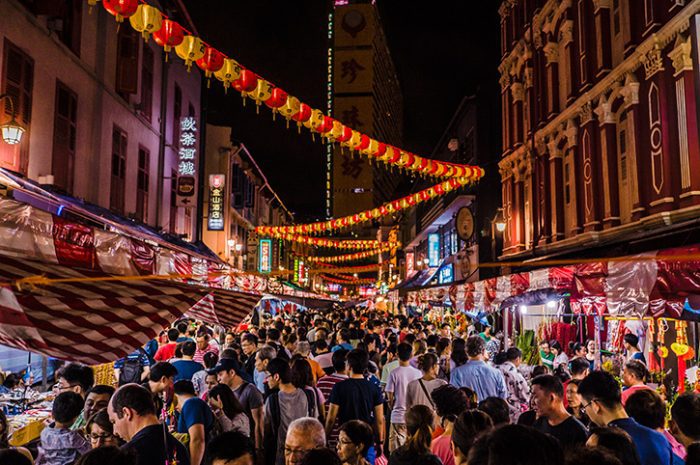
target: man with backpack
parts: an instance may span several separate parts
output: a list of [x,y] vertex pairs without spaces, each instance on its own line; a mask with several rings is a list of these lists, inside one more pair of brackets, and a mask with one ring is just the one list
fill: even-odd
[[150,369],[151,362],[146,352],[142,347],[138,347],[137,349],[125,357],[118,360],[114,363],[114,369],[115,377],[118,381],[119,386],[131,383],[141,384],[148,376]]
[[265,403],[264,411],[265,423],[264,441],[266,453],[266,464],[271,465],[285,465],[284,446],[288,427],[293,420],[305,417],[317,417],[316,404],[311,391],[295,387],[292,383],[292,374],[291,369],[287,361],[280,358],[276,358],[269,362],[267,368],[269,374],[268,381],[269,388],[279,390],[270,394]]

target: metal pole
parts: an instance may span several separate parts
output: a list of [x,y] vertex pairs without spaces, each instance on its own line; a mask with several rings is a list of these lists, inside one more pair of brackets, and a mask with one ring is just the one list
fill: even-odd
[[194,242],[201,242],[203,235],[203,223],[204,215],[203,208],[206,161],[206,125],[208,109],[208,89],[203,79],[200,90],[200,144],[198,158],[196,211],[195,216],[195,229]]
[[[160,100],[161,98],[160,106],[159,145],[156,190],[156,228],[159,229],[163,226],[162,215],[162,210],[164,186],[165,179],[164,174],[166,140],[167,118],[168,86],[168,79],[169,63],[167,60],[167,56],[164,52],[161,56],[162,60],[161,73]],[[175,231],[173,225],[170,226],[171,231]],[[174,120],[175,125],[180,123]]]

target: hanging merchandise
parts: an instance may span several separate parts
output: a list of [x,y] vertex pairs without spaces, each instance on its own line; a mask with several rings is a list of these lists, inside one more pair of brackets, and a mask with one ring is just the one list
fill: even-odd
[[660,368],[663,373],[665,370],[665,359],[669,356],[669,351],[665,344],[665,334],[668,330],[668,321],[664,318],[660,318],[658,324],[657,343],[657,354],[660,359]]
[[659,370],[659,365],[655,356],[656,350],[656,342],[655,338],[656,332],[655,319],[651,318],[649,323],[648,332],[647,353],[646,359],[648,363],[648,368],[650,373],[653,373]]
[[677,320],[675,322],[676,341],[671,346],[671,350],[677,355],[678,377],[678,391],[681,393],[685,392],[687,361],[692,359],[695,355],[694,350],[688,345],[687,332],[687,321]]
[[355,225],[372,221],[412,207],[417,204],[421,203],[445,194],[471,182],[466,178],[454,178],[405,197],[387,203],[377,208],[361,212],[348,216],[325,221],[307,224],[284,226],[262,226],[256,227],[256,233],[265,236],[280,234],[314,234],[334,231],[350,227]]

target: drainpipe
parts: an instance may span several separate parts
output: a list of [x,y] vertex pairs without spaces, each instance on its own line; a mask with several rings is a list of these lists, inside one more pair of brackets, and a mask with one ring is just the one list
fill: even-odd
[[197,195],[195,217],[195,228],[194,243],[202,242],[203,234],[203,222],[204,214],[203,210],[206,158],[206,128],[208,100],[208,94],[204,79],[200,79],[200,120],[199,124],[200,130],[200,143],[198,157],[198,166]]
[[[164,175],[165,153],[166,143],[167,115],[168,79],[169,63],[166,59],[166,54],[162,52],[161,57],[162,62],[161,73],[161,80],[160,93],[161,97],[160,108],[160,128],[157,175],[156,210],[156,229],[160,230],[163,224],[162,217],[162,212],[164,185],[165,180]],[[178,122],[173,123],[178,125]],[[171,224],[171,230],[173,229]]]

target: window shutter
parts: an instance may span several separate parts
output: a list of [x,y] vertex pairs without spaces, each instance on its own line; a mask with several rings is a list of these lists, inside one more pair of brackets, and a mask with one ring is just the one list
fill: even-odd
[[119,29],[118,41],[117,74],[116,91],[121,94],[135,94],[138,89],[138,72],[139,50],[139,42],[137,33],[129,27],[124,27]]

